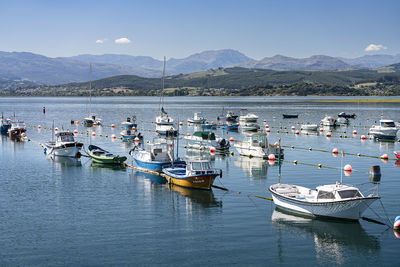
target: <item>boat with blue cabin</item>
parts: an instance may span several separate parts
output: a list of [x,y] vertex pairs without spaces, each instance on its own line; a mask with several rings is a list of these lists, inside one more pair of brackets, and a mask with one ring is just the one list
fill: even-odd
[[134,141],[137,136],[140,140],[141,139],[143,138],[141,134],[139,132],[138,134],[136,129],[137,129],[136,119],[134,116],[132,120],[128,117],[126,121],[121,123],[123,128],[124,129],[120,132],[121,138],[122,136],[123,141],[129,142]]
[[2,117],[0,123],[0,128],[1,134],[8,134],[8,131],[11,127],[11,120],[7,118],[5,118],[4,119],[3,114],[2,112]]
[[370,128],[369,133],[369,134],[373,135],[373,138],[378,139],[396,139],[397,135],[398,129],[393,120],[383,119],[379,120],[379,125],[374,125]]
[[162,172],[162,169],[175,165],[185,166],[186,163],[178,157],[174,158],[174,146],[173,142],[168,142],[168,140],[162,139],[157,139],[152,142],[148,142],[145,149],[136,145],[129,153],[133,158],[138,166],[141,168],[157,172]]

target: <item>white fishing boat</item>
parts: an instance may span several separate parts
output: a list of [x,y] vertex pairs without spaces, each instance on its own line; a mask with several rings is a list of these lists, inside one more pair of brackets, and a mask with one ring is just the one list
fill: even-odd
[[300,129],[303,131],[317,131],[318,129],[318,125],[316,124],[302,124]]
[[258,116],[252,113],[249,113],[245,115],[241,115],[239,118],[240,123],[253,123],[257,122],[258,118]]
[[379,139],[396,139],[398,130],[399,130],[394,121],[392,120],[384,119],[379,120],[379,125],[373,125],[369,130],[369,134],[373,135],[374,138]]
[[188,123],[199,124],[204,124],[206,122],[206,118],[203,117],[201,112],[195,112],[193,118],[189,118],[187,121]]
[[242,131],[255,132],[259,130],[260,128],[260,126],[256,123],[247,123],[241,122],[239,125],[239,127]]
[[160,135],[165,135],[170,136],[170,135],[174,136],[177,135],[177,131],[175,128],[173,122],[175,121],[170,117],[169,117],[167,112],[164,108],[164,100],[163,95],[164,87],[165,71],[166,63],[166,59],[164,56],[164,63],[162,79],[162,92],[160,98],[160,106],[161,106],[160,110],[160,114],[156,118],[155,125],[156,123],[156,132]]
[[338,182],[336,184],[324,185],[316,187],[316,189],[312,189],[296,185],[278,183],[270,186],[269,191],[271,192],[274,203],[279,207],[297,213],[314,217],[327,217],[351,220],[358,220],[366,209],[376,200],[381,197],[372,194],[365,197],[357,187],[342,184]]
[[51,155],[69,157],[80,157],[80,151],[83,145],[82,143],[76,142],[74,138],[74,134],[71,132],[60,132],[55,135],[56,137],[56,141],[50,141],[45,143],[46,151],[47,154]]
[[335,118],[331,116],[326,116],[325,118],[321,120],[321,125],[324,126],[329,126],[331,127],[336,126],[337,122]]
[[211,149],[213,146],[215,150],[220,151],[228,151],[230,147],[230,145],[229,141],[224,138],[216,136],[213,132],[205,131],[198,131],[190,135],[183,137],[190,142],[186,145],[190,148],[198,149],[200,150],[207,149]]
[[277,159],[280,156],[282,159],[284,154],[284,149],[280,148],[280,147],[269,144],[267,138],[267,134],[263,132],[259,132],[255,133],[250,133],[245,137],[243,141],[236,141],[234,145],[240,155],[252,157],[268,158],[269,154],[274,154]]

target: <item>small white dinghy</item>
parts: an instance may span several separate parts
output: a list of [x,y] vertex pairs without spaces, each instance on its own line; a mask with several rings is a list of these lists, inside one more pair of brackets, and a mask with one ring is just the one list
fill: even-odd
[[274,184],[269,187],[274,202],[278,207],[289,210],[293,212],[311,216],[314,217],[327,217],[350,220],[358,220],[366,209],[376,200],[381,198],[379,196],[375,195],[364,196],[357,187],[342,184],[338,182],[334,184],[318,186],[315,190],[301,186],[286,184]]

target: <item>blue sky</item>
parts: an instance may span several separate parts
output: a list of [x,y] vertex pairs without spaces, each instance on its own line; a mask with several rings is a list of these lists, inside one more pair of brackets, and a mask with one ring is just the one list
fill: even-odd
[[[323,54],[332,56],[355,57],[367,54],[400,54],[400,1],[368,1],[342,1],[338,0],[298,1],[217,0],[211,1],[207,0],[195,1],[185,0],[99,1],[70,0],[66,1],[37,1],[1,0],[0,5],[0,51],[28,51],[52,57],[77,55],[86,53],[95,54],[113,53],[150,56],[160,59],[165,55],[169,58],[182,58],[199,51],[232,48],[256,59],[279,54],[296,57],[306,57],[317,54]],[[120,38],[127,38],[130,42],[115,43]],[[372,43],[376,46],[370,46],[369,52],[364,50]]]

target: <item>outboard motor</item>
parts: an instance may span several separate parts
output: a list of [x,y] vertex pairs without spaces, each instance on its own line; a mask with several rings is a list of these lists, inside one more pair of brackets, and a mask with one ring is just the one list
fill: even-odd
[[378,165],[374,166],[371,166],[370,169],[370,181],[374,183],[379,183],[381,179],[381,175],[380,166]]

